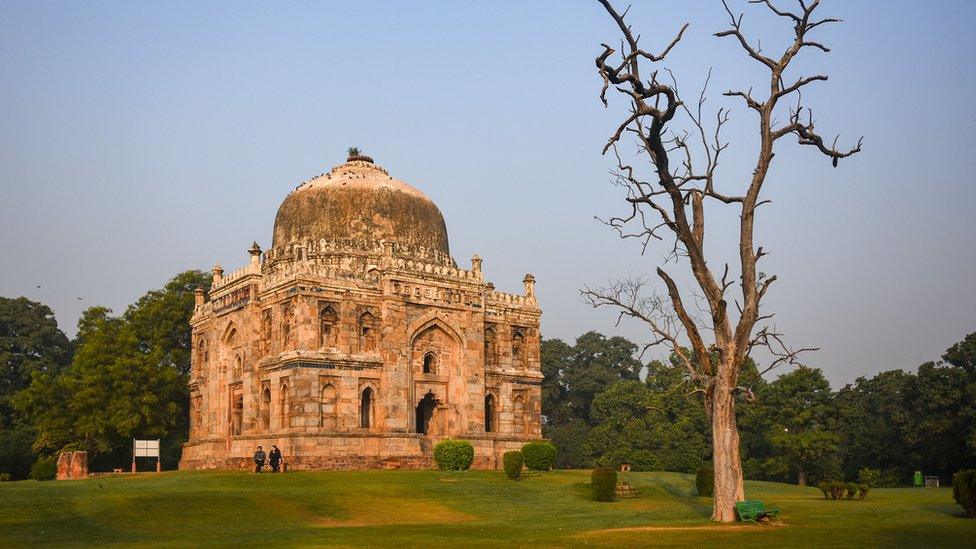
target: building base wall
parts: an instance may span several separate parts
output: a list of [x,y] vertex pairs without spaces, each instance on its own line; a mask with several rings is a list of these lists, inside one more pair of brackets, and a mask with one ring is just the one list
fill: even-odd
[[[309,435],[311,434],[296,434],[235,436],[230,439],[208,439],[184,443],[179,470],[211,469],[254,470],[252,455],[260,444],[267,454],[274,444],[281,450],[286,470],[355,470],[378,469],[430,469],[436,467],[433,458],[433,447],[442,439],[412,433],[394,434],[376,434],[366,433]],[[505,452],[521,449],[522,445],[538,438],[532,437],[491,437],[480,435],[468,437],[454,437],[472,442],[475,455],[472,469],[486,470],[501,469],[502,457]]]

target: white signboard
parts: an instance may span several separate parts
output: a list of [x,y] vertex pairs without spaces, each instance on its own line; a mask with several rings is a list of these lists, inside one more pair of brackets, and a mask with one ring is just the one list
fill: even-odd
[[160,442],[157,438],[156,440],[134,440],[134,457],[154,457],[159,458],[159,448]]

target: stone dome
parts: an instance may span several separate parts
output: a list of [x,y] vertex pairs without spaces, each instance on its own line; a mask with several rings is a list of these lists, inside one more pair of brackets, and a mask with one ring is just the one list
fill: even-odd
[[288,195],[278,209],[274,225],[272,247],[278,254],[295,245],[316,250],[324,240],[328,249],[380,250],[383,241],[396,243],[394,250],[397,255],[424,258],[436,262],[451,261],[446,226],[443,216],[432,200],[415,187],[392,177],[368,156],[350,156],[347,162],[305,182]]

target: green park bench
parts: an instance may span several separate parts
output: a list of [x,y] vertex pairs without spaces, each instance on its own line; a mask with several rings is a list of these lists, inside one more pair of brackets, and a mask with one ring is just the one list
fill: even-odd
[[735,508],[740,520],[755,522],[764,517],[777,517],[780,511],[774,506],[766,506],[762,501],[756,500],[745,500],[736,503]]

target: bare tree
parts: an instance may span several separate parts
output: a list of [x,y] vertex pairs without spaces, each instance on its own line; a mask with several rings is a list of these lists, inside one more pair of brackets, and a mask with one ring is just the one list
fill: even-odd
[[[616,182],[626,189],[627,214],[604,221],[625,238],[639,238],[645,247],[653,240],[663,240],[671,246],[668,263],[688,264],[697,287],[686,304],[674,279],[660,266],[655,270],[667,293],[646,295],[653,285],[643,278],[616,281],[604,288],[584,288],[583,297],[593,305],[619,308],[621,318],[630,316],[646,323],[652,335],[651,345],[667,345],[704,395],[704,404],[711,424],[715,486],[713,521],[735,521],[734,504],[745,498],[735,408],[737,398],[753,399],[751,392],[737,384],[739,375],[752,350],[763,347],[770,358],[764,372],[780,364],[794,362],[801,349],[790,349],[775,328],[765,325],[772,315],[759,313],[763,299],[776,278],[757,271],[757,264],[767,252],[754,243],[754,226],[758,207],[768,202],[760,197],[778,140],[793,135],[801,145],[811,145],[833,162],[860,152],[861,142],[846,151],[827,144],[815,130],[812,111],[803,106],[800,92],[805,86],[828,79],[826,75],[800,76],[789,84],[784,73],[797,55],[806,48],[829,52],[828,47],[809,38],[812,30],[839,19],[813,17],[820,0],[799,0],[795,12],[780,8],[770,0],[749,0],[749,4],[760,4],[794,26],[794,40],[778,57],[768,56],[742,33],[742,15],[735,15],[724,0],[731,26],[714,36],[734,38],[749,57],[769,69],[769,92],[755,97],[752,91],[729,90],[723,95],[741,99],[758,117],[759,147],[754,170],[746,188],[730,191],[719,189],[715,173],[727,144],[721,137],[722,126],[729,120],[729,110],[719,108],[712,122],[704,120],[705,89],[691,106],[682,100],[674,74],[656,69],[682,38],[688,24],[657,54],[640,49],[634,32],[608,0],[599,0],[622,33],[619,61],[610,61],[616,51],[607,44],[595,62],[604,85],[599,98],[607,105],[607,91],[612,85],[629,102],[630,112],[610,138],[602,152],[612,152],[617,159]],[[719,274],[705,261],[705,201],[740,210],[738,282],[742,294],[737,296],[728,262]],[[625,161],[618,145],[625,134],[636,138],[636,157],[649,160],[648,176],[642,180],[637,169]],[[782,124],[776,120],[777,105],[790,103]],[[687,304],[701,299],[701,314]],[[677,116],[687,130],[677,131]],[[730,295],[736,308],[729,311]]]

